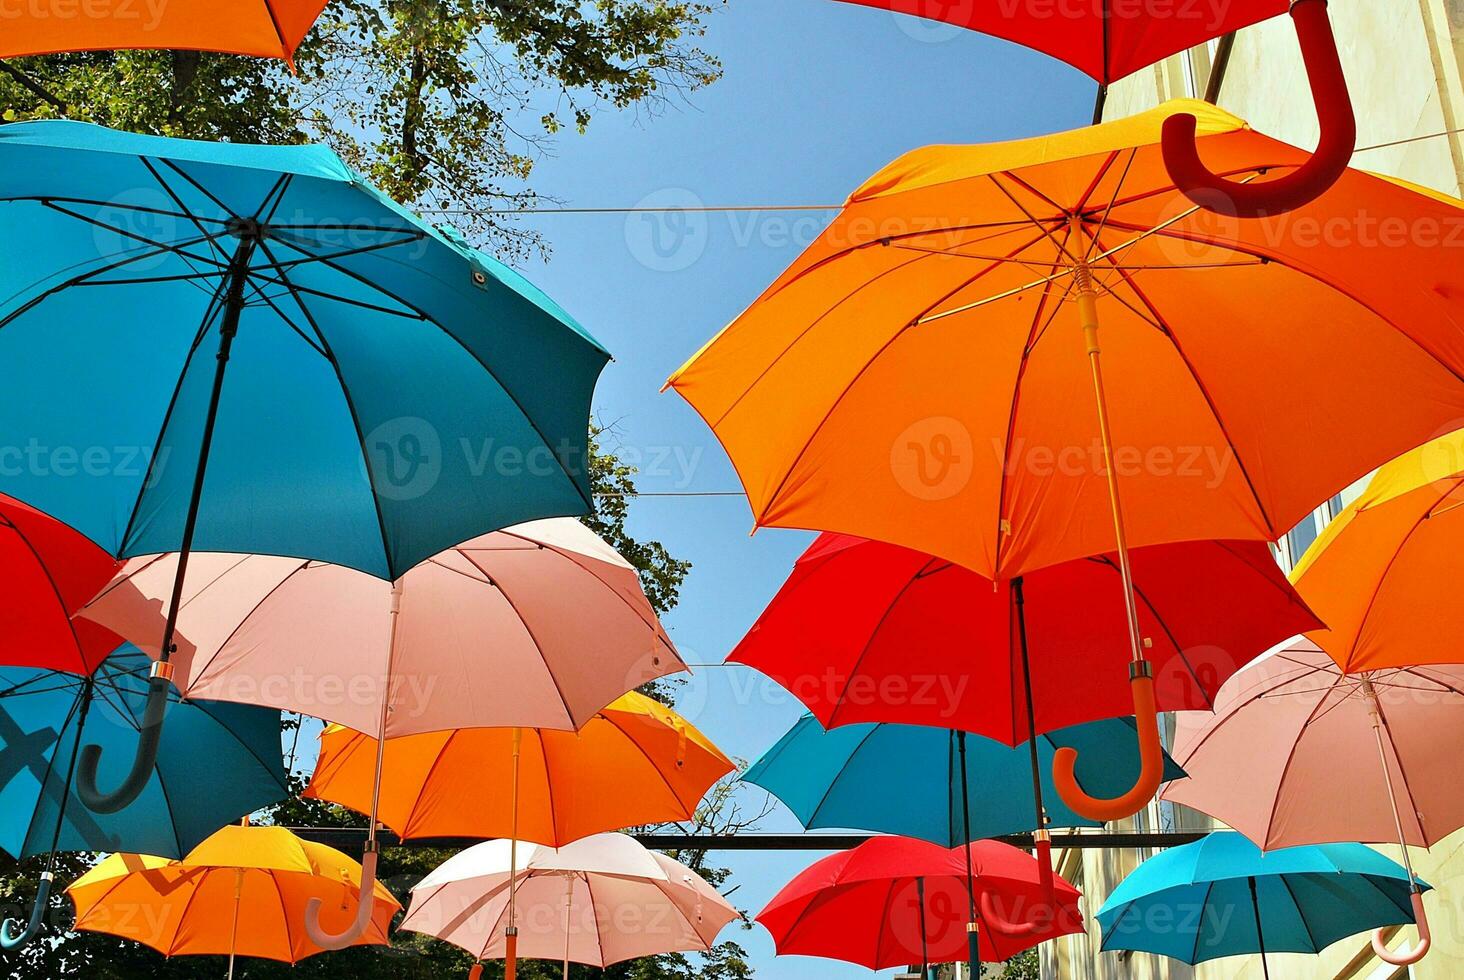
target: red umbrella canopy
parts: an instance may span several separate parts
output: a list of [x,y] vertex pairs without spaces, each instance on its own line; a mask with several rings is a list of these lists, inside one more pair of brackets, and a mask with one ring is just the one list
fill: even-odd
[[[966,959],[968,906],[964,850],[901,837],[877,837],[854,849],[819,860],[784,887],[755,918],[773,935],[778,954],[828,958],[880,969],[912,964],[951,962]],[[1050,905],[1039,882],[1037,862],[1023,851],[994,840],[970,844],[976,888],[982,907],[1016,928],[1007,933],[984,922],[980,933],[982,961],[1004,960],[1046,940],[1084,931],[1079,892],[1063,879],[1055,878],[1055,900]]]
[[8,496],[0,495],[0,579],[6,584],[6,600],[0,604],[0,664],[89,674],[121,641],[109,631],[93,623],[71,619],[71,614],[105,586],[119,565],[97,545],[68,526]]
[[1287,12],[1291,0],[1203,0],[1145,3],[1128,0],[1090,0],[1086,3],[1057,0],[1033,0],[1025,3],[990,0],[845,0],[852,3],[943,21],[1018,43],[1064,61],[1098,81],[1108,83],[1179,52],[1222,35]]
[[[865,722],[916,724],[964,730],[1017,745],[1031,737],[1026,715],[1025,686],[1013,582],[994,582],[953,563],[910,549],[846,535],[822,534],[798,561],[790,577],[729,659],[766,673],[806,704],[826,727]],[[1137,549],[1131,552],[1143,631],[1153,668],[1160,710],[1212,709],[1215,692],[1234,672],[1272,646],[1318,624],[1261,542],[1190,542]],[[1052,566],[1019,579],[1024,600],[1036,733],[1133,712],[1124,669],[1129,653],[1120,574],[1115,557],[1097,556]]]

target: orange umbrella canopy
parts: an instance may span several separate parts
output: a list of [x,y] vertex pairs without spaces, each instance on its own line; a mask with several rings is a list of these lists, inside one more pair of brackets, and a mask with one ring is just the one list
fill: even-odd
[[43,4],[18,4],[14,15],[4,17],[5,29],[0,35],[0,58],[105,49],[175,49],[211,51],[292,60],[295,50],[325,6],[327,0],[178,0],[148,3],[140,0],[134,3],[115,2],[99,4],[95,12],[87,12],[90,4],[80,3],[81,15],[61,16]]
[[1307,208],[1274,219],[1235,219],[1197,209],[1171,185],[1158,145],[1164,120],[1181,111],[1198,116],[1203,158],[1237,181],[1306,159],[1305,153],[1247,128],[1241,120],[1207,104],[1181,100],[1112,124],[1010,143],[924,148],[895,161],[859,188],[827,230],[770,288],[669,380],[714,430],[736,465],[759,525],[842,531],[926,551],[996,579],[1116,548],[1086,339],[1080,266],[1090,270],[1115,457],[1131,546],[1200,539],[1276,539],[1330,495],[1464,413],[1464,266],[1449,243],[1464,239],[1460,203],[1353,170]]
[[1388,668],[1464,662],[1458,638],[1464,631],[1464,603],[1459,602],[1458,587],[1464,576],[1464,448],[1464,429],[1431,441],[1381,467],[1364,492],[1327,527],[1293,569],[1292,580],[1328,628],[1307,634],[1348,673]]
[[[598,712],[578,733],[523,728],[516,824],[513,811],[513,728],[458,729],[387,739],[379,818],[402,837],[451,836],[486,838],[511,836],[516,825],[518,838],[557,848],[593,834],[630,826],[691,818],[710,786],[734,769],[732,762],[707,738],[675,712],[634,691]],[[332,801],[363,812],[369,810],[377,742],[373,738],[337,725],[323,732],[318,763],[306,796]]]
[[[301,839],[280,827],[229,826],[212,835],[180,861],[136,854],[114,854],[101,862],[66,890],[76,906],[76,929],[114,934],[149,946],[168,956],[200,954],[239,955],[294,963],[324,950],[312,943],[301,924],[308,899],[322,899],[321,921],[328,928],[339,931],[354,918],[361,865],[337,850]],[[375,908],[370,927],[356,942],[360,945],[383,945],[399,904],[385,887],[377,883],[373,897]]]

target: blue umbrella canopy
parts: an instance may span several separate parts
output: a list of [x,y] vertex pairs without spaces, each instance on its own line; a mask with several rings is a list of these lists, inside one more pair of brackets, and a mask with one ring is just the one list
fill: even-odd
[[[868,830],[918,838],[952,848],[966,843],[961,802],[960,756],[957,732],[930,727],[893,724],[854,724],[827,730],[809,713],[747,771],[742,780],[761,786],[782,801],[806,828],[839,828]],[[1088,723],[1051,732],[1038,739],[1039,772],[1049,824],[1062,827],[1100,826],[1068,809],[1053,789],[1051,759],[1060,746],[1080,750],[1077,776],[1086,791],[1101,796],[1116,795],[1130,786],[1141,768],[1133,718],[1117,718]],[[966,737],[967,795],[972,840],[1034,830],[1035,816],[1030,752],[1026,742],[1016,747],[970,734]],[[1165,780],[1183,778],[1186,773],[1166,757]]]
[[[590,508],[586,455],[591,394],[609,354],[559,307],[512,270],[422,222],[386,198],[324,147],[218,144],[136,135],[75,122],[47,121],[0,126],[0,388],[0,445],[20,448],[26,458],[3,479],[3,490],[71,525],[119,557],[184,549],[277,554],[324,560],[391,579],[431,555],[473,536],[530,519],[586,513]],[[191,536],[188,504],[201,457],[208,459]]]
[[1237,832],[1223,831],[1159,854],[1138,866],[1110,895],[1097,915],[1105,950],[1124,949],[1158,953],[1192,964],[1224,956],[1276,952],[1317,952],[1342,938],[1383,926],[1414,922],[1409,877],[1404,867],[1364,845],[1349,843],[1303,846],[1264,852]]
[[138,798],[117,813],[95,814],[80,805],[67,779],[78,743],[88,741],[118,750],[103,755],[102,776],[115,782],[130,760],[148,687],[149,657],[128,643],[111,653],[91,677],[34,669],[0,668],[0,847],[15,858],[66,850],[139,852],[179,858],[223,825],[290,795],[281,750],[280,712],[224,702],[171,700],[156,762]]

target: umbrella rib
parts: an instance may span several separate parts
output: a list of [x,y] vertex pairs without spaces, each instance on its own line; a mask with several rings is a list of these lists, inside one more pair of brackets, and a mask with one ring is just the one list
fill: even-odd
[[[879,730],[881,726],[877,724],[871,724],[870,729],[853,749],[847,755],[846,762],[832,778],[818,802],[811,811],[811,821],[818,821],[818,815],[847,769],[847,765],[852,762],[854,758],[867,744]],[[813,828],[814,824],[812,822],[805,827]]]
[[[1410,813],[1413,817],[1413,822],[1417,824],[1423,839],[1427,841],[1428,834],[1419,812],[1418,802],[1414,796],[1403,757],[1394,739],[1392,729],[1381,700],[1377,699],[1376,705],[1389,746],[1397,763]],[[1400,847],[1408,847],[1407,840],[1399,841]],[[1385,766],[1387,760],[1380,760]]]
[[901,881],[899,877],[892,877],[882,906],[885,911],[885,915],[880,917],[880,924],[876,931],[876,938],[873,958],[876,970],[882,963],[882,952],[884,947],[887,931],[892,932],[894,928],[885,929],[886,919],[892,907],[896,890]]
[[[868,358],[835,398],[819,422],[812,428],[806,441],[788,465],[778,485],[768,499],[771,503],[777,500],[814,441],[845,399],[879,359],[902,337],[912,328],[939,317],[917,317],[900,327],[884,341],[876,351]],[[969,286],[996,268],[999,264],[993,263],[966,280],[954,290],[939,299],[926,309],[930,309]],[[1012,255],[1018,254],[1040,241],[1042,234],[1012,251]]]
[[[1212,737],[1216,736],[1221,729],[1234,720],[1247,706],[1265,698],[1275,688],[1263,688],[1256,693],[1248,696],[1240,703],[1226,709],[1227,713],[1210,727],[1179,764],[1183,767],[1196,757]],[[1298,664],[1306,672],[1275,685],[1277,687],[1293,683],[1311,675],[1323,672],[1321,668],[1306,664]],[[1318,689],[1318,694],[1327,689]]]
[[[211,700],[193,700],[188,702],[189,706],[196,709],[221,729],[229,738],[260,764],[261,768],[273,778],[274,773],[272,757],[262,756],[228,724],[214,713],[213,706],[219,703]],[[287,782],[274,781],[283,789],[288,790]],[[246,704],[242,707],[251,708],[259,707]],[[280,763],[283,768],[283,760],[279,758]],[[270,710],[266,707],[260,710]]]
[[1256,506],[1269,531],[1275,530],[1274,523],[1268,509],[1259,496],[1258,489],[1247,465],[1220,412],[1217,404],[1172,328],[1141,287],[1120,267],[1116,266],[1122,279],[1162,328],[1162,333],[1169,342],[1201,395],[1236,461]]
[[220,211],[228,215],[232,219],[236,220],[241,217],[209,190],[199,181],[185,171],[174,159],[160,158],[160,162],[165,166],[175,172],[218,207]]
[[[150,161],[144,156],[138,156],[139,160],[188,221],[201,233],[206,234],[203,224],[192,213],[172,187],[168,184]],[[217,254],[221,261],[220,265],[227,265],[229,254],[215,239],[211,238],[209,244]]]
[[0,197],[0,202],[11,203],[29,203],[47,205],[51,202],[66,204],[84,205],[121,211],[221,225],[227,224],[226,220],[193,215],[184,211],[175,212],[160,208],[156,208],[118,202],[66,196],[38,195],[34,196]]
[[[425,770],[414,798],[401,828],[392,827],[403,840],[416,836],[417,808],[445,758],[464,729],[451,729],[444,732],[428,733],[446,736],[435,753],[432,762]],[[371,736],[352,731],[352,737],[346,751],[341,752],[336,770],[345,770],[347,753],[357,751],[367,742],[375,742]],[[317,759],[317,768],[311,779],[322,774]],[[379,818],[382,823],[392,826],[386,819]]]
[[169,942],[165,955],[169,957],[177,954],[177,945],[189,912],[195,900],[201,891],[208,878],[215,868],[208,866],[200,868],[199,880],[195,884],[184,904],[177,921],[177,925]]
[[274,184],[267,193],[254,213],[253,218],[263,224],[267,224],[277,211],[283,202],[284,197],[292,183],[295,175],[291,173],[281,173]]
[[[52,744],[52,751],[46,762],[40,783],[39,799],[44,801],[55,768],[56,756],[59,752],[67,730],[77,716],[83,699],[86,695],[84,689],[72,702]],[[27,843],[35,826],[37,814],[33,813],[22,839],[21,853],[16,855],[17,859],[23,857]],[[65,804],[58,804],[57,821],[54,833],[59,837],[64,821]],[[63,800],[69,795],[69,787],[62,787],[56,795]]]
[[[300,563],[287,574],[281,576],[258,601],[253,604],[201,663],[191,660],[188,672],[188,685],[190,690],[199,685],[215,661],[235,638],[246,622],[283,587],[310,564],[308,560],[297,559]],[[180,607],[180,611],[199,598],[207,591],[217,585],[227,575],[254,556],[238,555],[238,560],[199,588],[192,597],[183,601]]]
[[535,648],[555,689],[567,717],[577,726],[577,720],[558,678],[550,664],[547,654],[534,631],[499,579],[490,579],[488,584],[500,594],[508,605],[515,618],[523,629]]
[[[906,594],[919,580],[912,576],[906,581],[889,601],[879,619],[870,631],[869,635],[849,669],[848,676],[851,681],[859,672],[862,665],[882,628]],[[839,695],[830,714],[830,727],[837,727],[839,713],[845,705],[848,682],[844,686],[845,693]]]
[[1322,947],[1318,943],[1307,920],[1303,907],[1290,885],[1289,876],[1285,874],[1275,876],[1281,881],[1296,909],[1298,917],[1306,933],[1308,941],[1312,948],[1310,952],[1320,952]]
[[[1055,319],[1072,285],[1071,279],[1052,309],[1050,317],[1043,323],[1042,316],[1052,295],[1052,281],[1048,280],[1035,309],[1022,349],[1022,353],[1013,383],[1005,436],[1001,451],[1002,467],[998,485],[996,543],[994,569],[1000,569],[1004,538],[1003,527],[1005,521],[1006,497],[1010,467],[1009,453],[1014,437],[1022,386],[1032,351],[1040,338]],[[1070,226],[1064,230],[1062,242],[1052,239],[1058,250],[1049,267],[1049,275],[1057,270],[1063,254],[1067,253],[1067,241],[1071,238],[1072,230]],[[1015,731],[1015,705],[1013,705],[1013,731]]]
[[[1203,927],[1204,920],[1202,914],[1200,922],[1195,931],[1195,939],[1192,951],[1191,963],[1196,963],[1200,961],[1199,948]],[[1207,885],[1204,898],[1200,904],[1201,911],[1208,907],[1217,881],[1211,880]]]
[[[291,927],[291,917],[288,913],[288,904],[283,892],[278,875],[270,872],[265,872],[275,890],[279,901],[284,928],[286,941],[290,954],[290,961],[292,965],[296,962],[296,946]],[[366,900],[366,896],[359,896],[360,900]]]
[[80,662],[85,667],[85,654],[67,603],[48,565],[23,529],[13,521],[6,521],[6,525],[11,529],[30,554],[41,571],[49,587],[50,592],[65,621]]
[[657,762],[650,754],[648,750],[610,716],[606,711],[602,710],[598,716],[622,734],[646,760],[683,812],[676,820],[690,819],[694,816],[695,804],[688,807]]
[[[1204,698],[1209,710],[1213,712],[1215,708],[1213,697],[1204,685],[1182,646],[1164,617],[1142,588],[1135,584],[1134,591],[1137,597],[1151,613],[1161,629],[1174,647],[1177,655]],[[1106,556],[1096,556],[1093,560],[1118,572],[1117,566]]]
[[[597,917],[594,929],[594,934],[598,953],[599,965],[603,971],[606,966],[606,954],[602,936]],[[592,910],[596,908],[593,886],[591,875],[587,872],[584,876],[588,898],[588,904]],[[570,930],[567,922],[566,927],[566,934]]]
[[[488,374],[513,404],[521,416],[546,447],[551,444],[537,422],[523,406],[516,395],[498,377],[496,372],[454,332],[426,312],[395,293],[357,273],[348,269],[325,257],[316,257],[322,264],[376,291],[418,314],[421,319],[431,323],[454,342]],[[594,502],[566,467],[558,455],[551,450],[551,454],[562,472],[591,513],[595,508]],[[302,251],[306,250],[295,244]]]
[[1383,588],[1393,567],[1401,557],[1403,551],[1418,531],[1429,518],[1429,510],[1426,509],[1412,524],[1399,541],[1388,561],[1380,571],[1374,584],[1367,603],[1359,620],[1359,625],[1348,652],[1348,660],[1357,652],[1358,641],[1371,616]]
[[[1098,228],[1090,238],[1090,243],[1084,251],[1083,261],[1089,261],[1099,238],[1106,228],[1113,209],[1138,152],[1137,148],[1133,148],[1130,152],[1122,172],[1107,205],[1104,209]],[[1095,190],[1097,183],[1110,167],[1113,157],[1110,157],[1102,173],[1094,183]],[[1085,198],[1076,210],[1081,214],[1087,202]]]
[[224,291],[221,287],[214,295],[205,309],[201,324],[184,360],[154,441],[154,452],[148,463],[147,469],[141,481],[122,536],[119,540],[119,553],[125,554],[149,483],[153,478],[155,468],[160,453],[156,451],[161,445],[169,427],[186,378],[192,366],[194,358],[203,340],[207,336],[224,305]]
[[[1281,793],[1286,784],[1288,774],[1296,756],[1300,744],[1310,726],[1328,700],[1325,693],[1312,708],[1303,721],[1288,750],[1286,759],[1277,781],[1269,816],[1265,827],[1264,838],[1269,841],[1275,820]],[[1336,689],[1344,675],[1338,674],[1338,680],[1332,684],[1328,693]],[[1264,841],[1260,846],[1264,847]]]

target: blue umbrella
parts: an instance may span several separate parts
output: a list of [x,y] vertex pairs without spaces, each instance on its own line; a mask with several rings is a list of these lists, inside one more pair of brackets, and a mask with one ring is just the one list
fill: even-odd
[[1379,927],[1414,922],[1409,875],[1402,866],[1364,845],[1349,843],[1303,846],[1265,852],[1236,832],[1224,831],[1161,853],[1140,865],[1112,892],[1097,915],[1105,950],[1123,949],[1156,953],[1194,964],[1225,956],[1259,953],[1267,976],[1267,952],[1316,952],[1345,937]]
[[[806,715],[746,772],[742,780],[761,786],[785,804],[806,828],[858,829],[914,837],[949,847],[1001,835],[1036,830],[1029,745],[1014,746],[974,735],[966,737],[968,834],[962,804],[961,733],[930,727],[893,724],[854,724],[825,730],[812,714]],[[1038,772],[1046,790],[1048,824],[1063,827],[1101,826],[1069,810],[1051,790],[1051,758],[1059,747],[1079,750],[1078,776],[1086,792],[1102,795],[1121,792],[1131,784],[1140,767],[1134,719],[1117,717],[1049,732],[1037,739]],[[1185,777],[1183,770],[1166,757],[1166,781]]]
[[[289,795],[281,752],[279,711],[221,702],[170,700],[168,728],[142,790],[130,805],[112,814],[95,814],[76,804],[72,777],[81,740],[130,750],[139,737],[140,720],[148,694],[150,658],[128,643],[108,655],[92,676],[21,668],[0,668],[0,847],[17,858],[46,853],[50,855],[28,926],[17,935],[11,920],[0,931],[0,945],[10,949],[31,940],[39,929],[50,892],[57,851],[129,851],[179,858],[223,825]],[[120,752],[104,759],[104,776],[119,777],[128,753]]]
[[18,447],[24,458],[3,489],[76,528],[118,557],[174,551],[181,555],[134,767],[111,794],[97,790],[98,747],[88,745],[79,760],[77,779],[81,800],[97,813],[121,808],[140,790],[150,766],[170,669],[175,615],[191,550],[278,554],[329,561],[392,580],[421,560],[472,536],[529,519],[586,513],[591,505],[586,465],[590,398],[608,354],[563,311],[517,274],[419,220],[386,198],[324,147],[217,144],[135,135],[70,121],[0,126],[0,389],[0,446]]

